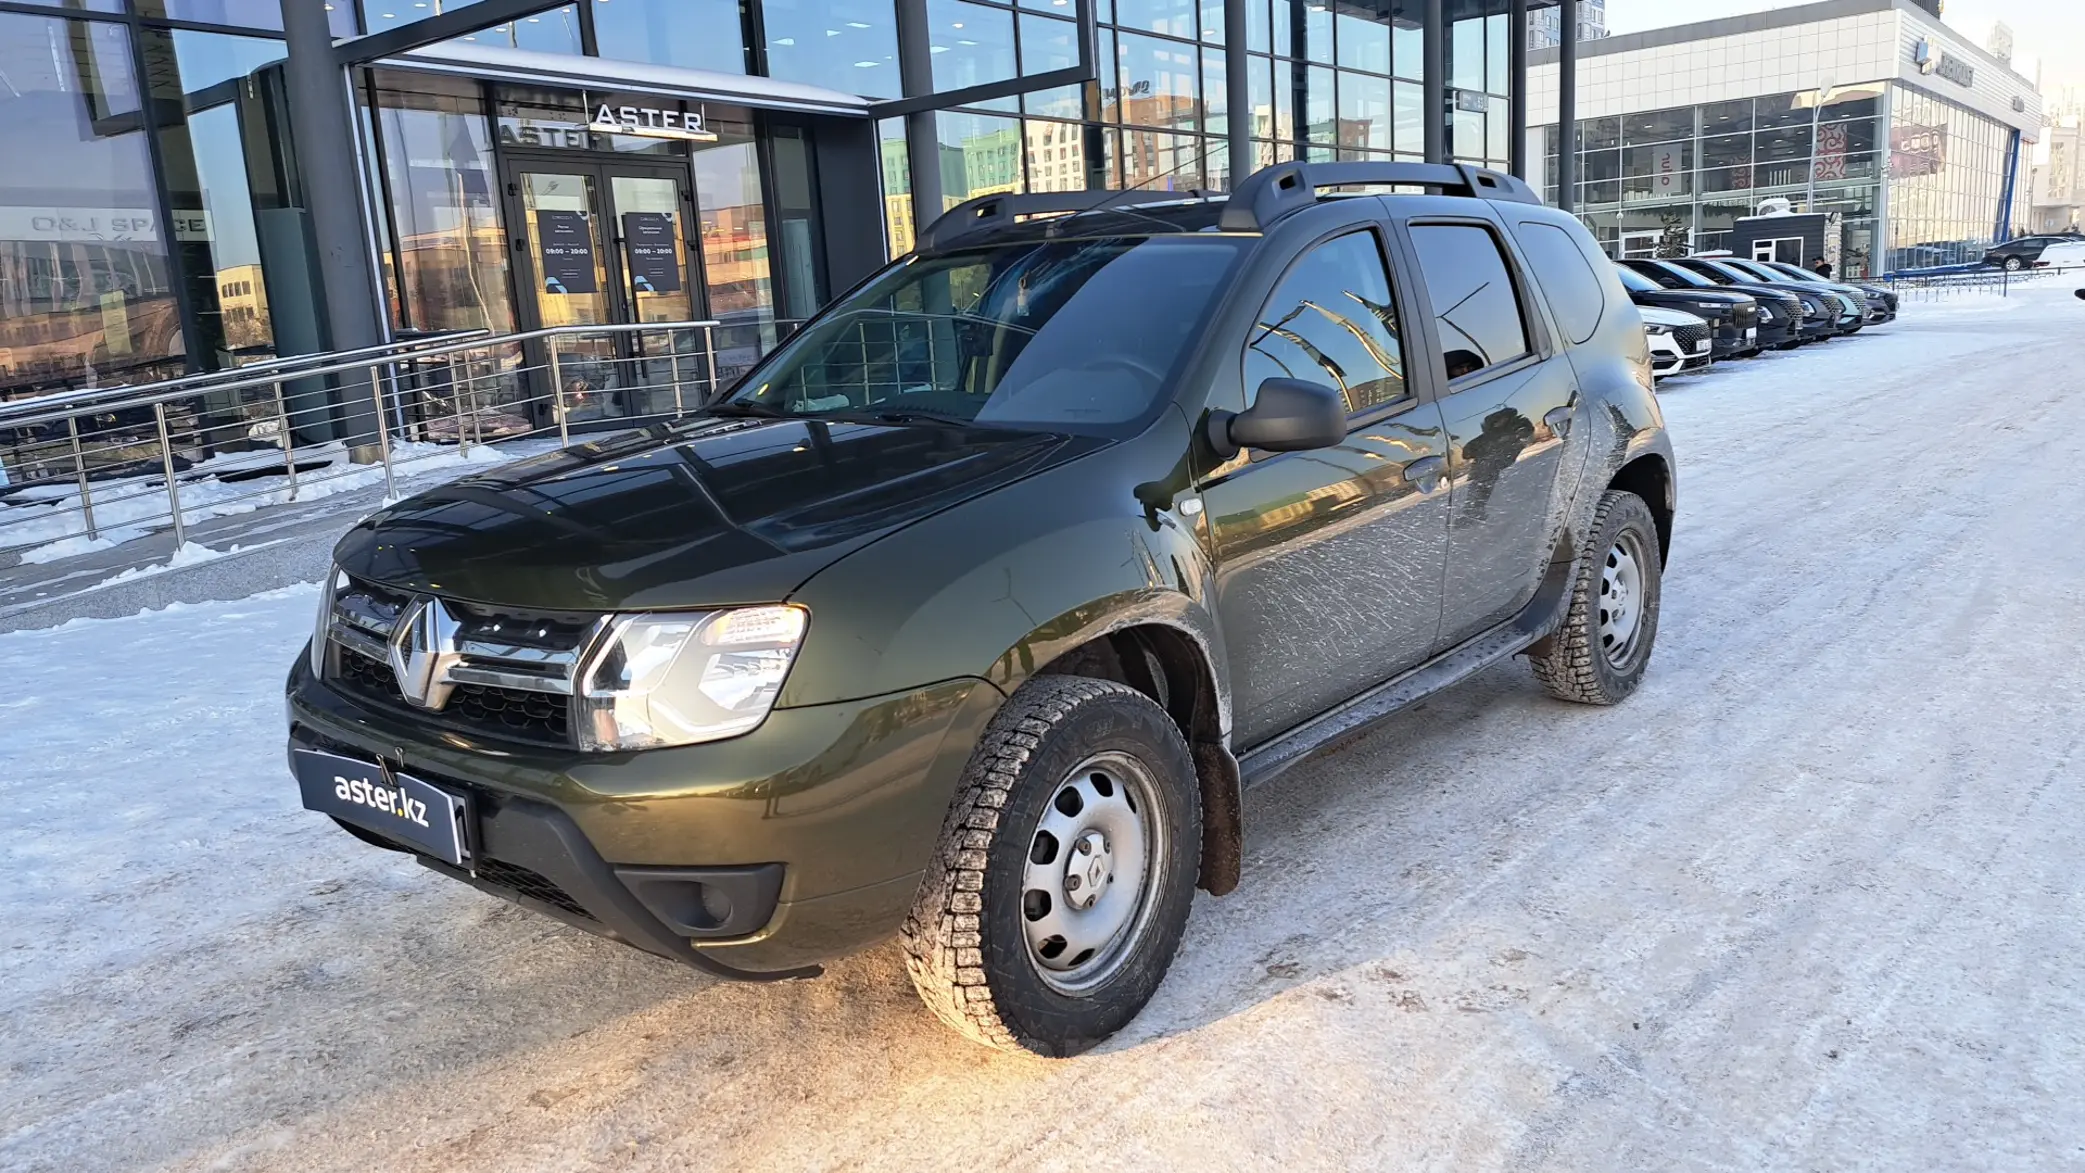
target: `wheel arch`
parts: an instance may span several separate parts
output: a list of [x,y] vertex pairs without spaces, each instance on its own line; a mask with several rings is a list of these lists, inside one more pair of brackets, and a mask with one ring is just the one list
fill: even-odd
[[1661,454],[1653,452],[1636,457],[1621,467],[1608,482],[1607,489],[1630,492],[1644,500],[1649,508],[1657,527],[1661,564],[1668,560],[1675,512],[1675,496],[1671,466]]
[[1228,747],[1229,709],[1206,634],[1181,621],[1152,615],[1131,615],[1098,627],[1059,651],[1027,676],[1072,675],[1108,679],[1137,690],[1158,703],[1177,724],[1190,749],[1200,791],[1203,820],[1198,886],[1216,896],[1235,889],[1242,867],[1242,775]]

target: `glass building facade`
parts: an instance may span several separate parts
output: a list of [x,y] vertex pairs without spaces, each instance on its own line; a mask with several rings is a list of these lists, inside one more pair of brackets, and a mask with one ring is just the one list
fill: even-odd
[[[1972,110],[1899,82],[1835,88],[1821,105],[1814,90],[1579,120],[1576,209],[1610,253],[1621,258],[1652,256],[1667,242],[1702,252],[1726,247],[1735,219],[1755,214],[1764,199],[1786,197],[1799,209],[1838,214],[1843,272],[1849,275],[1874,275],[1906,268],[1975,262],[2000,234],[2025,223],[2026,196],[2019,141],[2013,129]],[[1558,137],[1555,125],[1543,126],[1545,199],[1556,201]]]
[[[1231,182],[1223,3],[1208,0],[1098,0],[1100,82],[1041,91],[937,113],[944,209],[970,197],[1003,192],[1120,188],[1226,190]],[[1421,159],[1424,145],[1423,31],[1391,0],[1343,4],[1314,0],[1232,0],[1247,7],[1248,86],[1256,157],[1247,170],[1287,160]],[[961,0],[929,0],[936,90],[1065,68],[1077,62],[1070,0],[1021,0],[1017,5]],[[1455,160],[1506,169],[1509,156],[1508,20],[1503,0],[1491,12],[1448,22],[1446,83],[1452,121],[1448,150]],[[903,121],[883,124],[886,219],[893,251],[909,249],[913,226]]]
[[[771,79],[874,100],[901,98],[897,0],[580,0],[462,36],[415,57],[352,70],[372,257],[390,330],[412,333],[711,318],[725,323],[726,378],[862,271],[859,253],[841,265],[832,250],[836,203],[860,203],[871,254],[909,250],[915,225],[904,119],[854,123],[882,180],[834,192],[820,176],[820,118],[771,103],[683,99],[629,85],[607,92],[584,82],[527,83],[510,70],[468,68],[471,57],[515,50],[602,61],[601,75],[640,77],[641,67],[705,71],[689,85]],[[286,57],[277,0],[9,0],[0,13],[0,147],[37,165],[0,171],[0,400],[217,370],[325,344],[279,63]],[[1226,189],[1231,181],[1224,0],[1096,0],[1098,79],[934,112],[944,206],[990,192],[1129,188]],[[1244,4],[1253,166],[1288,160],[1420,159],[1424,148],[1423,36],[1412,0],[1232,0]],[[1073,0],[924,0],[935,93],[1066,68],[1079,61]],[[1447,149],[1454,159],[1506,169],[1510,146],[1507,0],[1450,0],[1445,32]],[[477,0],[318,0],[337,38],[401,28]],[[602,101],[699,119],[704,133],[675,139],[604,131],[593,112]],[[642,283],[623,245],[633,225],[675,225],[671,275]],[[566,273],[543,246],[547,232],[565,232],[595,267]],[[640,415],[645,404],[604,402],[603,411]]]

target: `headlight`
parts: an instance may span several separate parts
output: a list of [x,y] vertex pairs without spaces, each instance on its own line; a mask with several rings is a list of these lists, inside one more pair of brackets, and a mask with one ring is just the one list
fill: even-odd
[[796,606],[764,606],[712,612],[662,613],[617,617],[580,670],[576,701],[579,748],[594,751],[635,750],[713,741],[747,732],[760,724],[772,709],[807,626],[808,612]]
[[320,584],[318,607],[309,649],[309,667],[314,677],[323,677],[335,598],[338,591],[348,585],[347,575],[336,566],[331,568]]

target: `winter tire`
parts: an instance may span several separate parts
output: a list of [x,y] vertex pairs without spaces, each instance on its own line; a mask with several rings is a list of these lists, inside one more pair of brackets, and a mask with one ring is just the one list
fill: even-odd
[[1661,594],[1662,569],[1657,527],[1646,503],[1633,493],[1611,490],[1602,496],[1590,528],[1591,536],[1574,570],[1568,612],[1560,625],[1529,658],[1536,678],[1552,696],[1581,703],[1607,705],[1618,703],[1636,689],[1646,669],[1656,635]]
[[1021,687],[991,722],[971,758],[901,937],[910,975],[927,1006],[958,1031],[989,1046],[1062,1058],[1084,1052],[1121,1029],[1144,1007],[1165,975],[1183,933],[1199,868],[1200,796],[1190,752],[1176,725],[1152,699],[1117,682],[1075,676],[1042,676]]

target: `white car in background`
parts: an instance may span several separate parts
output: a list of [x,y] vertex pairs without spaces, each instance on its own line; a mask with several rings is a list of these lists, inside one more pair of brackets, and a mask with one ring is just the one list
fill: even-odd
[[2085,268],[2085,241],[2066,241],[2047,245],[2034,263],[2034,269],[2062,269]]
[[1638,306],[1649,346],[1654,377],[1661,379],[1671,375],[1706,370],[1712,363],[1712,331],[1706,320],[1690,313],[1650,306]]

